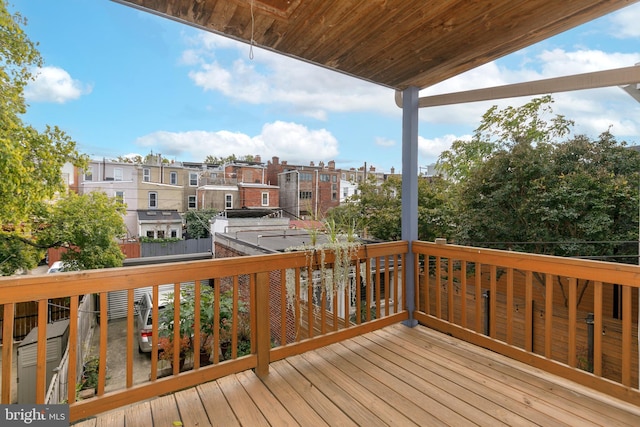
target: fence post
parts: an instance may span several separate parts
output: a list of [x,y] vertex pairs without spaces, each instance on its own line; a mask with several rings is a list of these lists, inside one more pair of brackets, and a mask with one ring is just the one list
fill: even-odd
[[490,291],[486,290],[483,294],[484,304],[484,334],[488,336],[489,336],[490,332],[490,315],[491,317],[490,308]]
[[256,374],[261,378],[265,377],[269,374],[270,352],[270,332],[269,309],[269,272],[256,273],[256,294],[256,345],[257,361]]

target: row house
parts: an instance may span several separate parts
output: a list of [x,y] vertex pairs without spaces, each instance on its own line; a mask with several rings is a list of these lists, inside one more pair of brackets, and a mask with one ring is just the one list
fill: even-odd
[[335,161],[329,161],[326,165],[321,161],[317,166],[311,161],[309,166],[295,165],[290,165],[285,161],[280,162],[279,157],[274,157],[267,163],[267,179],[269,183],[276,183],[280,189],[280,207],[290,218],[299,219],[320,218],[324,217],[329,209],[340,205],[340,170],[335,169]]

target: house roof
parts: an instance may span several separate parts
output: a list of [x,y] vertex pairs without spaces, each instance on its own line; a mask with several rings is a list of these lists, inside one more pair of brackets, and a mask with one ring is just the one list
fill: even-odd
[[166,222],[182,222],[182,218],[178,212],[174,210],[138,210],[137,213],[139,221]]
[[416,1],[404,0],[375,0],[361,1],[339,0],[114,0],[119,2],[204,29],[256,45],[385,86],[401,90],[411,86],[425,88],[633,3],[638,0],[592,0],[570,1],[546,0],[507,0],[485,1],[451,0]]

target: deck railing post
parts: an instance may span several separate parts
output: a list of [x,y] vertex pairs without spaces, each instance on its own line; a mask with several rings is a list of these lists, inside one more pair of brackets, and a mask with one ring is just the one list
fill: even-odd
[[269,272],[256,273],[256,278],[255,282],[256,286],[256,342],[257,364],[256,373],[259,377],[263,377],[267,376],[269,372],[270,354],[270,340],[269,299]]
[[587,325],[587,343],[588,371],[593,373],[594,359],[594,324],[595,322],[594,317],[594,313],[588,313],[585,320]]

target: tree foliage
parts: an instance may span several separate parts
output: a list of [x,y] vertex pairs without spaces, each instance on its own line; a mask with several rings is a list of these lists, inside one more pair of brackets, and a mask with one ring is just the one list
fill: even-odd
[[62,260],[74,270],[80,270],[121,266],[124,257],[115,238],[123,238],[126,234],[126,229],[123,218],[126,208],[117,200],[101,192],[92,192],[81,196],[72,193],[60,200],[52,207],[48,223],[48,227],[39,234],[39,240],[51,246],[61,246],[68,249],[62,255]]
[[[77,265],[106,265],[110,263],[97,260],[116,256],[105,254],[111,251],[112,244],[101,243],[100,250],[94,245],[87,244],[81,232],[65,236],[53,236],[53,230],[65,222],[77,224],[92,211],[97,219],[92,228],[82,229],[96,242],[103,234],[101,229],[110,219],[101,217],[102,213],[109,214],[108,209],[104,212],[95,209],[91,211],[76,209],[76,218],[67,218],[63,222],[57,213],[58,208],[52,206],[52,200],[64,195],[66,190],[62,172],[63,166],[68,163],[81,168],[87,165],[86,157],[78,153],[75,142],[56,126],[48,126],[42,132],[22,122],[21,115],[27,111],[23,90],[33,77],[32,73],[43,65],[36,45],[27,36],[22,28],[27,22],[17,13],[10,13],[4,0],[0,0],[0,175],[2,179],[0,187],[0,272],[6,276],[19,270],[33,268],[43,256],[47,247],[60,245],[63,241],[73,246],[90,248],[95,253],[82,255],[97,258],[93,261],[79,261]],[[67,203],[75,202],[71,197]]]
[[[571,122],[558,115],[544,124],[537,113],[541,110],[550,112],[548,97],[517,109],[510,107],[505,112],[492,108],[484,116],[476,135],[487,135],[485,131],[492,128],[491,135],[499,135],[490,155],[474,164],[469,174],[457,182],[457,237],[463,243],[482,245],[500,242],[499,248],[565,256],[589,256],[618,255],[630,251],[635,254],[637,245],[626,249],[612,242],[637,240],[638,226],[638,171],[640,167],[640,154],[626,148],[607,131],[594,140],[580,135],[566,141],[557,140],[568,133]],[[470,142],[486,141],[486,138]]]
[[219,157],[211,155],[207,155],[204,161],[207,164],[218,165],[226,163],[241,162],[251,162],[255,161],[255,157],[250,154],[244,156],[238,157],[234,154],[224,157]]
[[206,238],[210,236],[210,225],[209,221],[218,213],[215,209],[204,209],[202,210],[190,210],[185,213],[184,217],[186,224],[186,230],[188,238]]

